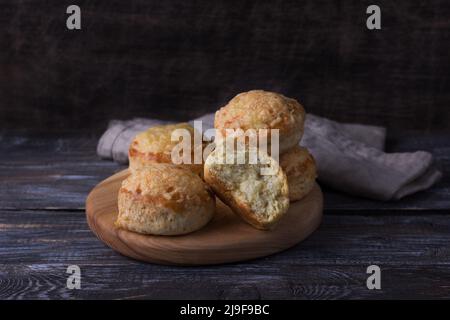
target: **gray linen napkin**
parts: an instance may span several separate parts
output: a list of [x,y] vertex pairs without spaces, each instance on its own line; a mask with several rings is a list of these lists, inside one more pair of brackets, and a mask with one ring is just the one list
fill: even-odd
[[[336,189],[351,194],[381,200],[399,199],[410,194],[429,188],[441,178],[442,174],[433,165],[433,158],[430,153],[423,151],[400,153],[383,153],[386,134],[385,128],[367,125],[340,123],[324,118],[308,114],[305,123],[305,133],[300,144],[308,148],[316,160],[318,169],[319,181]],[[100,139],[97,148],[97,152],[99,156],[122,163],[128,163],[128,147],[135,135],[151,126],[170,123],[166,121],[150,119],[135,118],[127,121],[112,120],[107,130]],[[214,112],[194,120],[202,120],[203,130],[213,128]]]

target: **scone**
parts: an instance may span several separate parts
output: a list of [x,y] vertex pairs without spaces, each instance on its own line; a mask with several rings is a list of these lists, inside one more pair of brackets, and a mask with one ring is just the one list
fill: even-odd
[[143,234],[164,235],[177,235],[189,233],[199,229],[206,225],[214,215],[215,209],[215,197],[210,189],[198,175],[184,168],[170,164],[153,164],[142,168],[134,170],[129,177],[122,182],[118,197],[118,204],[119,214],[115,226]]
[[[180,142],[171,140],[172,132],[177,129],[185,129],[189,132],[191,139],[191,155],[190,153],[191,164],[188,163],[178,164],[201,176],[203,173],[203,164],[194,164],[194,133],[195,129],[187,123],[179,123],[181,124],[155,126],[137,135],[132,142],[129,149],[129,165],[131,170],[135,170],[154,163],[173,163],[171,155],[173,148]],[[199,148],[203,148],[203,144],[198,146]],[[197,152],[202,152],[202,149]]]
[[253,90],[236,95],[228,104],[217,111],[215,115],[215,128],[219,130],[222,135],[226,134],[226,129],[241,129],[245,130],[252,129],[256,130],[261,129],[268,129],[268,137],[270,137],[270,129],[279,129],[279,150],[280,154],[298,144],[302,137],[304,128],[305,112],[303,106],[294,99],[288,98],[280,94],[259,90]]
[[317,176],[315,160],[306,148],[297,146],[280,155],[280,164],[287,177],[289,189],[289,197],[291,202],[299,200],[306,196],[311,191],[314,186],[315,180]]
[[[251,150],[247,148],[240,149],[234,153],[235,159],[241,157],[245,158],[245,163],[241,164],[234,162],[234,164],[228,164],[224,163],[224,150],[226,149],[219,146],[209,155],[205,162],[204,171],[204,179],[209,184],[220,199],[247,222],[258,229],[269,229],[273,227],[285,213],[289,207],[289,194],[286,176],[275,160],[265,153],[257,150]],[[249,160],[249,153],[253,151],[257,153],[257,160],[254,165]],[[263,175],[261,171],[265,169],[271,171],[272,175]]]

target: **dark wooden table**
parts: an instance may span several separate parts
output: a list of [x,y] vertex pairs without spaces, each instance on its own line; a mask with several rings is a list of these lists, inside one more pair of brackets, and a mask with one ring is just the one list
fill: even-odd
[[[174,298],[261,298],[265,299],[342,298],[450,298],[450,133],[419,134],[412,132],[404,132],[391,137],[388,143],[389,151],[429,150],[435,154],[438,164],[444,172],[444,179],[432,189],[396,202],[377,202],[351,197],[325,188],[325,211],[322,225],[310,238],[293,248],[281,253],[261,259],[235,264],[201,267],[172,267],[141,263],[122,256],[107,247],[94,236],[87,226],[84,209],[85,198],[94,185],[123,167],[112,162],[99,159],[95,153],[96,137],[46,136],[0,135],[0,299],[53,298],[97,299]],[[382,290],[367,290],[366,285],[366,268],[372,264],[380,265]],[[66,289],[68,265],[78,265],[81,269],[81,290]]]

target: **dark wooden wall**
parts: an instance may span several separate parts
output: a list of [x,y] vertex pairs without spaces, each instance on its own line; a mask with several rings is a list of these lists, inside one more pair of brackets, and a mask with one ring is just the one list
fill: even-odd
[[[299,99],[308,111],[340,120],[366,122],[385,125],[391,128],[411,128],[427,130],[448,129],[450,121],[450,2],[445,0],[427,1],[374,1],[382,8],[382,31],[366,30],[366,8],[373,1],[243,1],[231,2],[174,0],[42,1],[26,1],[1,0],[0,5],[0,127],[4,130],[18,129],[59,131],[64,130],[101,133],[110,118],[150,117],[188,119],[216,109],[237,93],[255,88],[274,90]],[[65,28],[66,8],[70,4],[79,4],[82,10],[82,31],[70,31]]]

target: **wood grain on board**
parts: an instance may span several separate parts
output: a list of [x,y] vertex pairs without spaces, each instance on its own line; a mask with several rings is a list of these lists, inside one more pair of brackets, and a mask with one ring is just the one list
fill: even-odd
[[197,265],[220,264],[248,260],[273,254],[287,249],[299,243],[316,230],[322,220],[323,200],[323,195],[317,183],[307,196],[300,201],[291,203],[289,209],[274,229],[267,231],[258,230],[246,223],[219,200],[217,201],[215,216],[206,226],[199,230],[186,235],[174,236],[156,236],[139,234],[115,227],[114,223],[118,216],[117,197],[122,181],[129,175],[128,170],[123,170],[98,184],[90,193],[86,201],[86,216],[91,229],[104,243],[126,256],[151,263],[185,265]]

